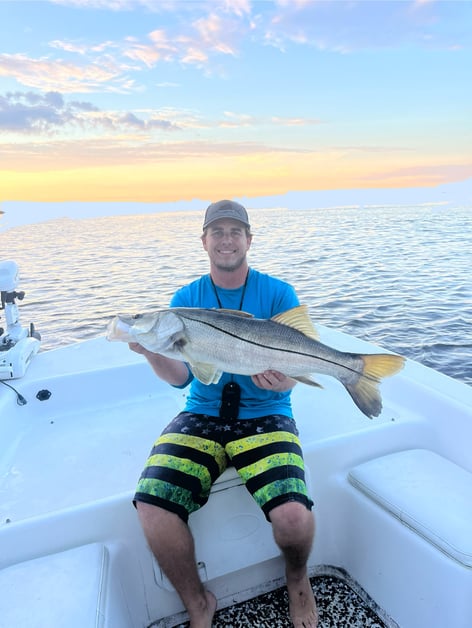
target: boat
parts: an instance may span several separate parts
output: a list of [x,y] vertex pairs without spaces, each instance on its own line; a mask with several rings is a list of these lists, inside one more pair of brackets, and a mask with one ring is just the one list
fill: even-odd
[[[187,621],[183,606],[147,546],[132,503],[133,490],[154,439],[183,405],[185,393],[158,380],[144,359],[122,343],[108,343],[104,335],[47,351],[38,351],[39,336],[32,327],[12,338],[19,329],[15,281],[5,281],[0,272],[3,307],[8,311],[9,329],[2,330],[0,356],[4,359],[0,399],[0,628],[137,628],[177,626]],[[377,607],[385,625],[403,628],[470,628],[472,621],[472,388],[408,358],[402,371],[381,383],[383,410],[378,418],[368,419],[355,406],[343,387],[335,379],[319,375],[323,390],[298,384],[293,391],[294,411],[303,446],[309,489],[316,507],[317,534],[309,562],[310,575],[343,574]],[[201,578],[218,599],[218,609],[227,609],[283,586],[283,563],[269,526],[231,467],[215,483],[208,504],[190,517]],[[334,329],[319,326],[321,342],[345,351],[378,353],[379,347]],[[14,267],[2,265],[4,275],[14,276]]]

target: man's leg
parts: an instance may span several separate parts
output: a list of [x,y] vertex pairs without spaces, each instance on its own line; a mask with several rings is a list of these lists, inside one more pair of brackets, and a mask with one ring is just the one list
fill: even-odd
[[270,415],[258,419],[240,420],[234,423],[233,436],[238,433],[238,439],[227,442],[226,450],[235,467],[244,481],[247,488],[272,524],[274,537],[285,558],[287,583],[290,605],[290,614],[295,628],[315,628],[317,624],[316,605],[307,572],[307,562],[314,536],[314,519],[311,509],[313,503],[309,495],[305,481],[303,454],[295,422],[292,418],[281,415]]
[[177,515],[159,507],[142,502],[137,502],[138,515],[149,545],[161,568],[180,596],[189,614],[191,628],[211,628],[212,619],[216,609],[216,600],[212,593],[205,589],[199,577],[195,556],[194,541],[191,533],[186,523]]
[[290,501],[275,507],[270,511],[269,515],[273,528],[274,537],[284,556],[286,564],[286,580],[289,597],[290,615],[295,628],[315,628],[318,624],[318,615],[316,605],[307,570],[307,562],[312,546],[314,535],[315,525],[313,513],[302,504],[295,501]]
[[[210,592],[206,591],[199,577],[195,556],[195,550],[193,537],[186,523],[188,516],[206,503],[213,483],[226,467],[226,455],[223,447],[214,436],[221,422],[212,421],[206,416],[183,412],[173,419],[154,444],[138,483],[134,499],[142,526],[149,545],[163,571],[179,594],[190,616],[191,628],[209,628],[216,608],[216,599]],[[204,427],[206,437],[201,436]]]

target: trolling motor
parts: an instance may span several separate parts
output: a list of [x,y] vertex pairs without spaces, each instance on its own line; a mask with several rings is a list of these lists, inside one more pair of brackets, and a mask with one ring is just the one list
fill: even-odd
[[30,324],[29,329],[22,327],[19,322],[19,314],[16,300],[23,300],[25,293],[16,291],[19,280],[18,265],[13,261],[0,262],[0,277],[1,309],[5,310],[6,330],[0,327],[0,380],[13,379],[22,377],[34,355],[38,352],[40,344],[40,335],[35,330],[33,323]]

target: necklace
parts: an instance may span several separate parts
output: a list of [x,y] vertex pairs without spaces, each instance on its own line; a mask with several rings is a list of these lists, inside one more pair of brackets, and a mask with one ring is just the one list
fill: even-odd
[[[241,312],[242,308],[247,286],[249,274],[249,269],[248,269],[243,287],[239,306],[238,310]],[[211,275],[210,273],[210,280],[220,309],[224,309],[219,296],[216,285],[215,284]]]
[[[221,403],[219,411],[219,417],[226,419],[237,419],[239,412],[241,389],[240,385],[236,382],[234,382],[234,375],[230,374],[230,379],[223,387],[222,392]],[[242,308],[249,276],[249,267],[248,269],[242,291],[241,297],[238,310],[241,312]],[[219,296],[217,288],[210,273],[210,280],[220,309],[224,309]]]

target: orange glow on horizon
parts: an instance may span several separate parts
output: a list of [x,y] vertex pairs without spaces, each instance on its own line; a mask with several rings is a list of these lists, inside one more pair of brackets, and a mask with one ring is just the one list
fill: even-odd
[[69,201],[96,202],[168,202],[198,198],[251,197],[278,195],[293,191],[388,188],[428,187],[459,180],[465,177],[451,175],[449,181],[437,173],[434,164],[423,158],[420,163],[399,158],[382,159],[381,164],[365,160],[347,160],[335,156],[313,153],[300,155],[265,154],[239,157],[187,158],[156,164],[139,164],[47,170],[39,172],[0,171],[0,201],[64,202]]

